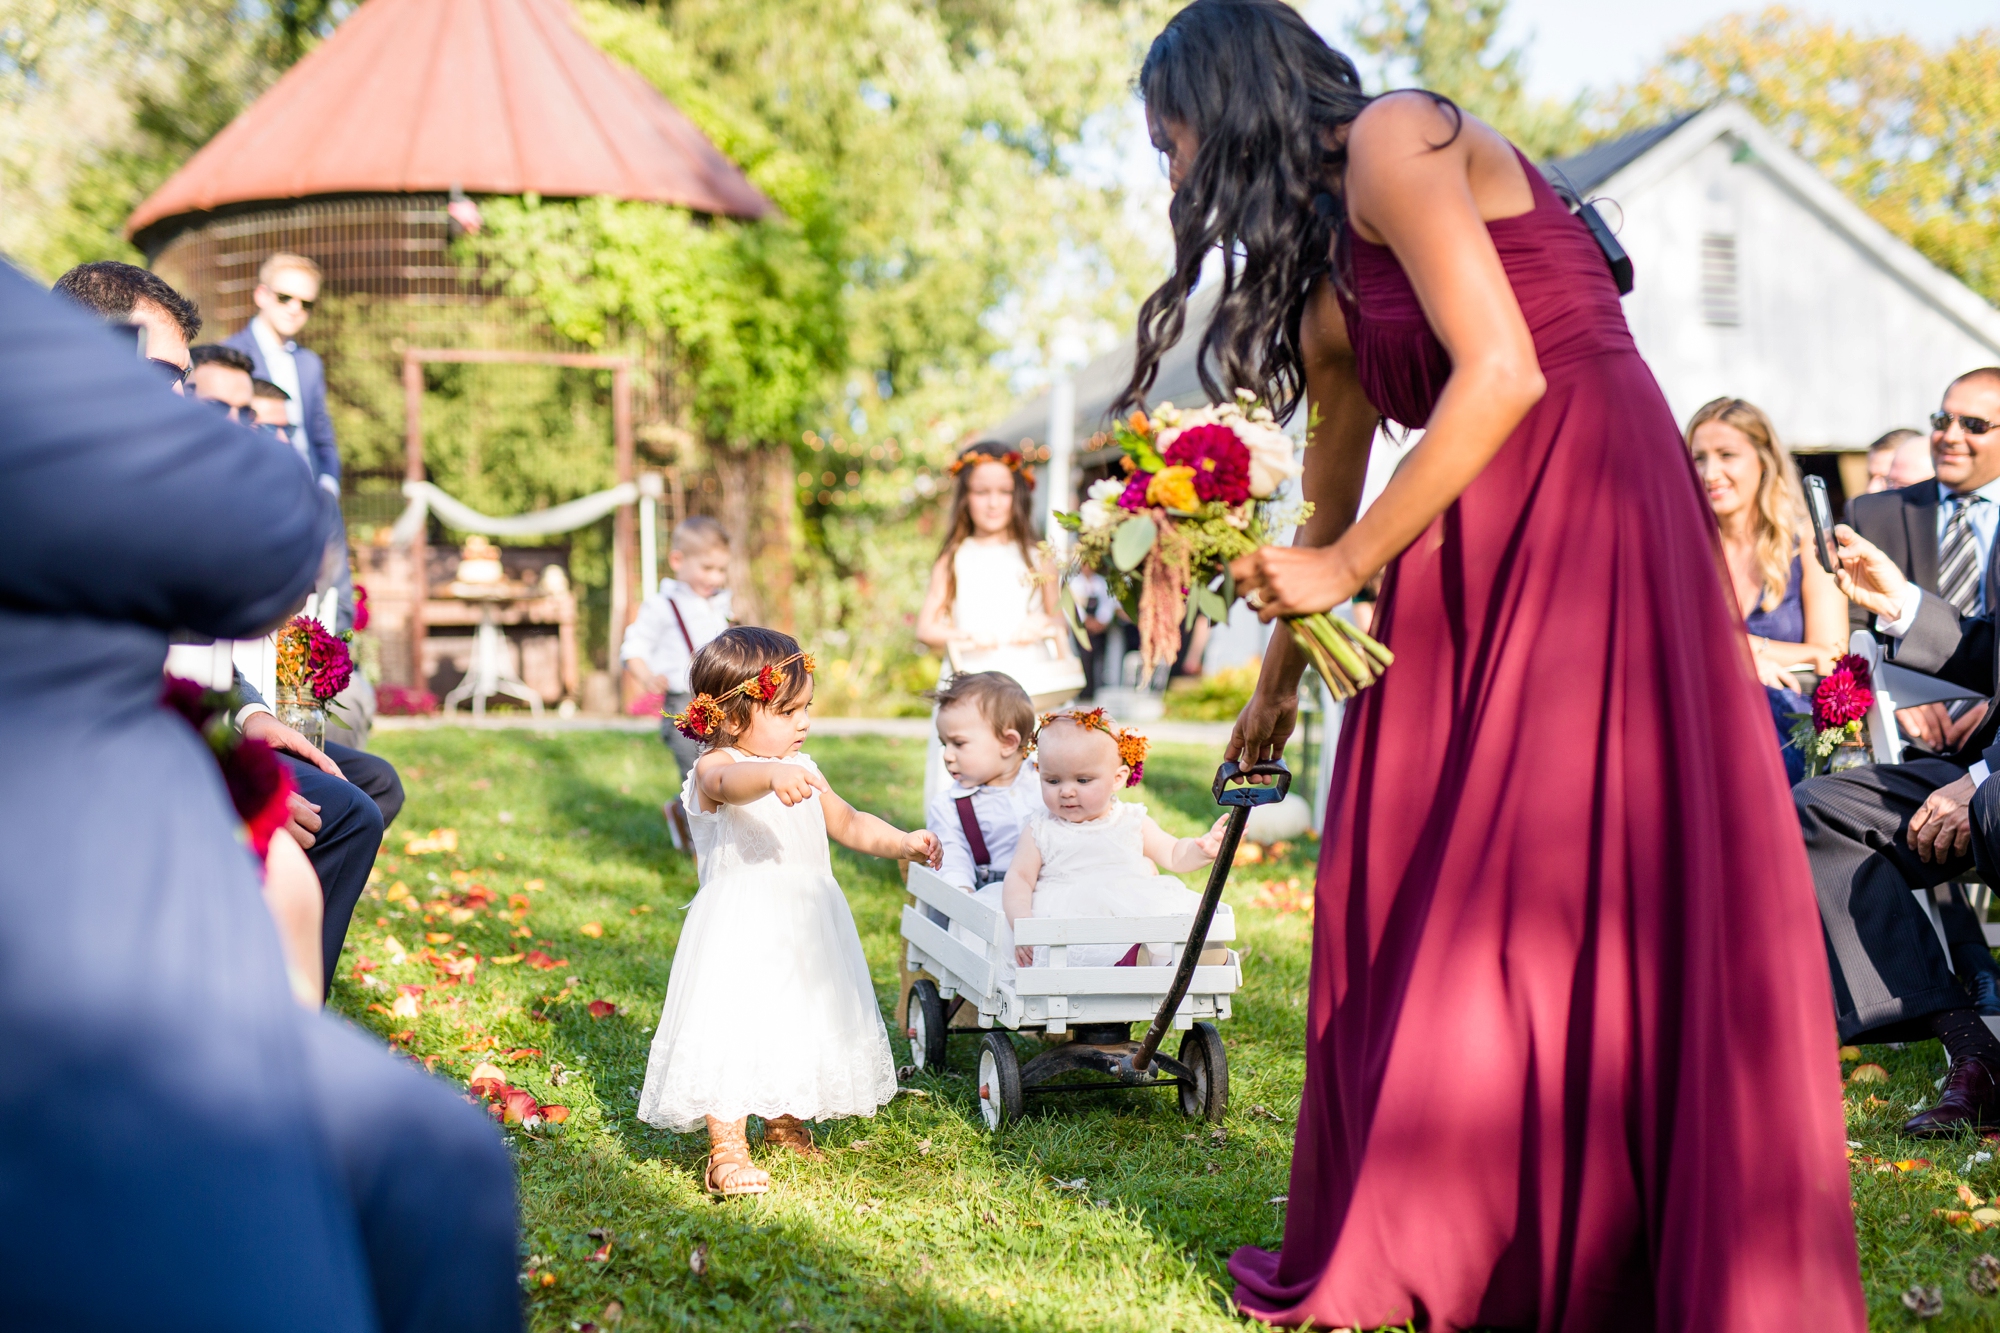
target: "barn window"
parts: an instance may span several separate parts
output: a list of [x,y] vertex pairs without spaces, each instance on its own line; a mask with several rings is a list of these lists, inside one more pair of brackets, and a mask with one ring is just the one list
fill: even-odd
[[1701,309],[1706,324],[1732,327],[1740,324],[1740,310],[1736,237],[1730,234],[1711,233],[1703,235],[1701,243]]

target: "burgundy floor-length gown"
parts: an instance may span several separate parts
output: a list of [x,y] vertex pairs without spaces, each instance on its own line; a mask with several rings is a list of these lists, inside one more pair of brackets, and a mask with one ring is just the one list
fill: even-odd
[[[1532,333],[1548,390],[1473,484],[1390,568],[1377,623],[1397,662],[1346,714],[1318,873],[1305,1080],[1281,1253],[1243,1248],[1230,1261],[1242,1307],[1274,1322],[1460,1329],[1857,1333],[1866,1326],[1850,1200],[1830,979],[1801,837],[1739,622],[1726,602],[1710,515],[1667,403],[1632,342],[1602,254],[1525,158],[1536,206],[1488,227]],[[1348,326],[1369,400],[1398,423],[1423,424],[1450,369],[1392,252],[1355,239]]]

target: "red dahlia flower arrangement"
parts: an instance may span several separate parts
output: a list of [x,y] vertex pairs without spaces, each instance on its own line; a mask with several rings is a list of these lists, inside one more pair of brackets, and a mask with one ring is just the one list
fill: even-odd
[[206,689],[192,681],[170,676],[164,678],[161,705],[180,715],[204,738],[216,759],[235,810],[244,825],[247,842],[260,862],[267,855],[270,839],[287,819],[289,797],[294,788],[293,778],[274,750],[262,741],[245,737],[227,723],[238,701],[233,694]]
[[1837,658],[1834,667],[1814,689],[1811,714],[1796,714],[1790,740],[1803,756],[1807,777],[1824,772],[1836,751],[1859,740],[1867,714],[1875,703],[1871,669],[1866,659],[1852,654]]
[[322,703],[337,696],[351,681],[353,666],[346,635],[334,635],[312,617],[299,616],[293,618],[277,635],[276,678],[280,690],[293,693],[302,698],[308,696]]

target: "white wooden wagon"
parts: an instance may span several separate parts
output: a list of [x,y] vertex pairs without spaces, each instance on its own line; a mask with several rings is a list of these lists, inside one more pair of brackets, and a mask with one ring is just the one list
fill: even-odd
[[[1221,1122],[1228,1099],[1227,1056],[1215,1023],[1227,1019],[1242,978],[1232,911],[1219,900],[1249,806],[1282,800],[1290,780],[1280,765],[1260,766],[1277,784],[1224,789],[1240,773],[1227,763],[1215,781],[1217,802],[1233,809],[1200,909],[1193,913],[1155,917],[1021,919],[1010,932],[1002,912],[918,865],[911,866],[907,887],[917,902],[904,908],[901,925],[909,969],[928,973],[909,988],[906,1031],[917,1068],[943,1068],[950,1035],[979,1035],[978,1103],[986,1126],[995,1130],[1022,1115],[1025,1098],[1117,1088],[1176,1088],[1182,1113]],[[1071,967],[1067,955],[1071,945],[1159,945],[1172,940],[1171,957],[1161,966]],[[1009,1033],[1034,1031],[1069,1038],[1021,1065]],[[1007,955],[1013,945],[1048,947],[1048,966],[1013,968]],[[1173,1029],[1183,1033],[1175,1060],[1156,1053],[1157,1044]],[[1081,1069],[1111,1075],[1113,1080],[1053,1081]],[[1132,1041],[1131,1025],[1153,1023],[1144,1042]],[[953,1018],[970,1009],[977,1027],[952,1026]],[[1189,940],[1202,940],[1198,958],[1188,959]]]

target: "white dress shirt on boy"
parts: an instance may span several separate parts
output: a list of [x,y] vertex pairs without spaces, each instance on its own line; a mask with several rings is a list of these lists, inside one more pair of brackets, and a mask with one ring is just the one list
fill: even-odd
[[699,597],[678,579],[663,579],[657,592],[645,599],[635,620],[624,635],[619,660],[642,659],[652,671],[668,678],[670,693],[689,693],[692,653],[720,635],[730,624],[730,591],[725,588],[706,598]]
[[968,794],[987,848],[992,872],[1003,877],[1014,855],[1022,827],[1030,813],[1044,809],[1037,768],[1031,759],[1024,761],[1011,786],[989,785],[969,789],[953,781],[931,802],[925,825],[942,843],[943,861],[939,873],[945,881],[971,891],[977,888],[974,857],[954,803]]

